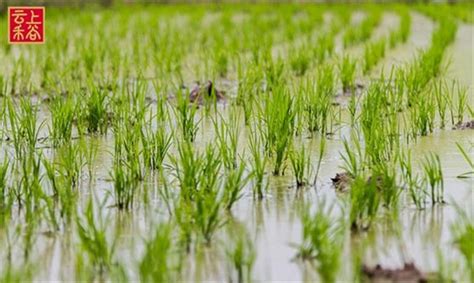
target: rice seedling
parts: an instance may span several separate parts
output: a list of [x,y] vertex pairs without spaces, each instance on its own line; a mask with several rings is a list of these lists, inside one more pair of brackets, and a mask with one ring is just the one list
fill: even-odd
[[75,143],[73,144],[69,144],[65,145],[58,150],[58,162],[64,171],[64,176],[68,181],[71,184],[72,188],[76,188],[79,186],[79,182],[81,177],[81,173],[84,165],[85,164],[82,152],[79,144]]
[[368,181],[366,177],[359,175],[352,181],[350,189],[350,217],[351,229],[355,231],[365,230],[370,227],[376,218],[382,201],[381,196],[378,192],[378,188],[377,181],[373,178]]
[[419,175],[414,173],[412,164],[411,151],[407,151],[399,155],[399,159],[400,167],[402,174],[402,179],[405,187],[407,188],[410,198],[417,208],[421,209],[425,207],[425,202],[426,192],[423,187],[421,183],[421,179]]
[[145,129],[141,129],[142,152],[143,158],[145,165],[152,169],[157,170],[161,170],[164,160],[171,145],[173,135],[166,133],[166,129],[160,126],[156,130],[152,130],[150,126],[146,126]]
[[7,206],[6,200],[7,202],[8,193],[7,188],[8,190],[8,185],[7,181],[8,181],[7,177],[7,173],[10,165],[8,161],[3,161],[0,165],[0,211],[4,212],[4,208],[5,210]]
[[310,65],[310,55],[306,52],[307,48],[306,46],[302,46],[298,48],[293,50],[289,51],[290,55],[289,62],[290,60],[290,65],[293,72],[298,76],[303,76],[306,72],[308,69]]
[[331,115],[332,107],[332,100],[334,96],[334,75],[332,67],[329,64],[320,68],[317,75],[316,86],[312,81],[308,79],[302,83],[300,92],[304,93],[304,101],[307,125],[308,130],[312,133],[317,131],[323,134],[327,133],[329,119]]
[[302,244],[298,247],[298,256],[305,260],[316,261],[316,269],[322,281],[327,282],[336,282],[338,272],[341,265],[341,261],[343,238],[343,220],[330,217],[332,207],[327,208],[324,202],[313,215],[307,207],[303,212],[301,218],[303,229],[302,233],[303,238]]
[[88,133],[93,133],[106,134],[108,126],[109,120],[107,111],[108,105],[108,100],[106,91],[98,86],[92,86],[89,93],[85,94],[85,103],[84,108],[81,112],[81,118],[84,122]]
[[71,141],[73,126],[75,115],[75,103],[72,99],[68,98],[57,97],[53,97],[53,98],[50,104],[50,109],[52,122],[51,123],[50,133],[54,146],[59,146],[63,144],[68,143]]
[[263,146],[260,135],[257,133],[257,129],[251,130],[251,135],[249,139],[249,145],[251,157],[252,175],[254,180],[253,184],[253,188],[254,196],[256,195],[259,200],[263,198],[266,187],[264,187],[264,181],[265,169],[268,161],[267,156],[263,152]]
[[198,129],[199,121],[196,122],[197,105],[190,103],[188,99],[185,95],[180,89],[177,95],[177,103],[174,109],[176,118],[177,118],[178,124],[182,137],[186,140],[191,142],[194,141]]
[[235,168],[227,169],[225,176],[225,183],[223,188],[224,192],[224,198],[226,205],[226,209],[230,211],[232,207],[243,195],[243,190],[245,186],[249,180],[249,176],[244,176],[245,169],[245,165],[242,161],[241,164]]
[[231,111],[227,122],[221,115],[219,118],[219,122],[217,119],[213,119],[213,122],[217,140],[218,147],[225,169],[235,169],[237,166],[237,162],[238,156],[237,150],[239,139],[239,115],[235,112]]
[[309,173],[310,167],[310,159],[308,155],[304,146],[302,146],[300,150],[293,149],[289,154],[290,158],[291,164],[295,178],[297,187],[301,187],[305,186],[308,182]]
[[431,199],[432,204],[440,203],[444,203],[444,182],[443,175],[440,158],[437,154],[431,153],[430,154],[425,156],[425,157],[422,161],[422,167],[425,175],[424,178],[424,182],[426,182],[429,187],[429,195]]
[[274,155],[274,164],[273,175],[280,175],[284,170],[283,166],[288,156],[288,153],[294,132],[294,126],[295,116],[293,99],[288,94],[288,90],[282,86],[278,86],[273,89],[272,93],[267,96],[260,114],[261,116],[261,122],[260,129],[263,133],[266,151],[268,155]]
[[339,68],[339,73],[340,79],[342,86],[343,91],[346,92],[351,92],[351,94],[354,90],[355,85],[355,81],[356,61],[352,59],[349,55],[343,55],[340,61],[338,66]]
[[398,9],[397,13],[400,19],[400,24],[398,29],[392,31],[389,36],[390,47],[392,48],[394,47],[399,43],[405,43],[407,40],[410,32],[411,24],[411,17],[408,11],[405,7],[403,7]]

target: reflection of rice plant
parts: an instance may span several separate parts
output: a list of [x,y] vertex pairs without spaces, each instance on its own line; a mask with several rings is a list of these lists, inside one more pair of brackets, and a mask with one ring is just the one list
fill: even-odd
[[474,239],[474,221],[473,216],[468,214],[468,212],[462,209],[456,204],[456,209],[458,213],[458,218],[454,224],[453,223],[452,228],[454,239],[454,243],[456,247],[459,251],[463,257],[465,261],[465,265],[469,274],[469,281],[473,282],[474,278],[474,244],[472,239]]
[[78,230],[79,241],[82,249],[85,253],[95,271],[101,275],[110,270],[113,263],[114,245],[109,243],[106,236],[106,228],[104,224],[101,220],[97,220],[93,210],[93,201],[90,199],[85,210],[82,218],[77,218],[76,222]]
[[316,269],[320,277],[322,282],[336,282],[336,277],[341,264],[341,260],[343,241],[343,224],[342,219],[334,219],[330,217],[331,209],[326,209],[325,205],[321,205],[314,214],[311,214],[308,207],[304,210],[301,217],[303,229],[303,242],[298,248],[298,254],[303,260],[316,260]]
[[226,250],[227,257],[233,268],[236,274],[236,282],[241,283],[247,282],[251,282],[252,270],[255,262],[256,254],[253,244],[251,240],[245,231],[238,231],[235,233],[230,234],[232,241],[230,247]]
[[170,259],[173,245],[171,236],[172,230],[170,226],[165,224],[161,224],[156,227],[153,238],[147,241],[146,240],[144,254],[139,264],[139,271],[141,282],[167,282],[173,279],[173,267],[171,264]]

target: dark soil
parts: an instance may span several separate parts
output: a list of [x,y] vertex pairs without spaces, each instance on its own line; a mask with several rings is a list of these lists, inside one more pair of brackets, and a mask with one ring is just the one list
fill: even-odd
[[200,104],[201,106],[208,98],[212,99],[214,97],[217,102],[220,102],[225,101],[225,97],[223,92],[216,89],[213,84],[212,81],[208,81],[204,84],[198,84],[192,89],[190,93],[189,98],[191,102]]
[[474,120],[469,121],[464,123],[458,123],[452,128],[456,130],[457,130],[474,129]]
[[345,172],[341,172],[343,173],[336,173],[335,177],[331,179],[336,190],[339,191],[347,191],[351,182],[352,182],[352,178],[349,173]]
[[362,273],[368,278],[370,282],[389,282],[396,283],[394,282],[413,283],[417,283],[428,282],[428,277],[423,273],[412,263],[405,263],[403,268],[395,269],[390,269],[377,265],[373,268],[365,266],[362,269]]

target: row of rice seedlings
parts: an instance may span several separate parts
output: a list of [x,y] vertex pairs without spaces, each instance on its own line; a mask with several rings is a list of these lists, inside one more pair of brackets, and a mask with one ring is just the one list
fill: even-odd
[[389,36],[389,43],[391,48],[395,47],[397,44],[406,42],[410,33],[411,23],[411,17],[408,10],[404,7],[398,7],[397,12],[398,15],[400,19],[400,23],[399,28],[391,32]]
[[315,267],[320,277],[320,280],[326,282],[336,282],[338,273],[340,269],[344,234],[344,220],[341,218],[338,219],[331,216],[332,207],[328,208],[324,204],[320,205],[315,213],[311,213],[307,206],[301,214],[302,228],[302,242],[298,249],[298,256],[304,260],[312,261],[316,262]]
[[368,13],[361,23],[357,25],[351,26],[346,31],[343,36],[343,41],[344,47],[348,47],[365,41],[369,39],[372,33],[375,28],[379,23],[381,18],[381,14],[379,10],[374,8]]

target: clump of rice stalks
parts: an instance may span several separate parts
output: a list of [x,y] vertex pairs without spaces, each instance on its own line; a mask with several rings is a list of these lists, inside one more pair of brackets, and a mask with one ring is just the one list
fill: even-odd
[[80,145],[76,143],[67,144],[62,147],[58,150],[58,164],[61,166],[64,173],[64,177],[66,178],[73,188],[79,187],[79,183],[83,166],[84,166],[84,160]]
[[218,146],[223,163],[226,169],[233,169],[237,167],[237,163],[238,155],[237,150],[239,138],[239,116],[236,112],[231,110],[229,117],[227,122],[219,113],[220,120],[213,119],[214,129],[215,129]]
[[239,200],[242,196],[242,192],[250,177],[244,177],[245,168],[245,164],[241,163],[240,165],[235,168],[227,169],[225,175],[224,188],[223,186],[224,194],[224,198],[226,205],[226,209],[230,211],[235,202]]
[[[207,245],[211,244],[214,234],[225,222],[221,215],[226,203],[223,192],[219,189],[219,171],[222,165],[219,157],[212,146],[207,146],[205,152],[201,154],[194,151],[190,142],[178,143],[178,149],[179,159],[170,156],[171,161],[174,166],[174,174],[179,183],[180,191],[179,204],[175,210],[175,214],[179,214],[179,221],[182,231],[186,231],[190,224],[194,231],[197,231]],[[190,234],[188,230],[186,238],[189,242]],[[238,185],[238,181],[233,183]]]
[[227,257],[236,275],[236,282],[241,283],[247,282],[251,282],[252,270],[255,262],[256,254],[253,244],[251,240],[245,231],[236,231],[236,233],[231,233],[230,236],[232,240],[230,247],[226,250]]
[[438,155],[433,153],[429,153],[431,154],[426,155],[421,164],[424,172],[425,176],[424,182],[428,184],[430,189],[429,191],[429,195],[431,199],[432,204],[439,203],[444,203],[444,183],[442,170],[441,163],[440,159]]
[[411,153],[409,150],[408,152],[399,154],[399,159],[400,167],[402,174],[402,178],[405,188],[407,188],[409,196],[417,208],[421,209],[425,207],[425,200],[426,192],[422,186],[420,177],[414,173],[412,164]]
[[284,86],[279,85],[278,87],[274,87],[271,94],[266,97],[261,114],[260,129],[263,133],[265,142],[265,148],[268,155],[274,155],[274,166],[273,175],[279,175],[282,173],[284,164],[287,158],[294,131],[295,114],[293,106],[293,100]]
[[170,225],[166,224],[160,224],[156,229],[153,238],[145,242],[145,249],[144,254],[139,264],[139,268],[140,280],[143,282],[167,282],[173,279],[174,269],[178,266],[172,266],[171,258],[173,254],[171,254],[173,245],[172,236],[172,230]]
[[108,112],[107,114],[108,103],[106,90],[103,89],[99,86],[94,86],[86,96],[85,99],[85,103],[81,119],[83,119],[88,133],[93,133],[106,134],[109,121]]
[[351,203],[350,214],[351,229],[356,231],[368,229],[377,216],[381,202],[381,198],[378,187],[377,180],[373,178],[368,180],[362,175],[356,176],[351,184],[350,193],[350,199]]
[[290,158],[291,164],[296,181],[297,187],[305,186],[308,182],[309,173],[310,169],[310,158],[304,146],[302,146],[300,150],[293,149],[290,153]]
[[167,133],[165,128],[161,125],[157,125],[156,130],[152,130],[151,121],[145,125],[145,129],[141,129],[142,153],[144,162],[146,167],[156,170],[161,170],[163,162],[170,147],[172,139],[172,135]]
[[356,65],[356,61],[349,57],[349,55],[344,55],[340,61],[339,65],[337,66],[339,67],[340,79],[342,86],[344,92],[353,92],[355,85],[355,77]]
[[19,110],[14,106],[12,98],[8,96],[6,103],[7,116],[10,128],[8,132],[13,142],[17,159],[20,160],[24,151],[34,152],[38,139],[39,132],[43,124],[37,125],[38,121],[37,114],[37,107],[32,104],[27,97],[22,97],[20,100]]
[[303,94],[303,98],[305,107],[304,108],[306,116],[307,127],[311,134],[317,131],[324,135],[327,131],[328,127],[328,121],[331,116],[332,104],[332,100],[334,96],[334,73],[332,67],[329,65],[325,65],[318,70],[316,84],[315,84],[309,79],[303,82],[300,90]]
[[308,69],[310,65],[310,53],[306,51],[308,50],[306,46],[301,46],[301,47],[289,51],[290,53],[290,57],[289,59],[291,68],[296,75],[298,76],[302,76],[305,74]]
[[8,195],[7,188],[8,184],[7,183],[7,174],[9,167],[9,162],[7,161],[2,163],[4,164],[0,164],[0,212],[4,211],[4,210],[7,206],[7,199]]
[[265,189],[264,184],[264,180],[265,168],[267,164],[267,156],[263,152],[263,148],[261,140],[261,136],[259,134],[256,129],[251,130],[251,135],[249,139],[249,145],[251,157],[252,171],[251,175],[253,176],[254,184],[253,183],[254,192],[254,196],[257,195],[258,199],[262,199],[264,195],[264,191]]
[[364,51],[364,58],[363,73],[366,74],[384,57],[385,57],[385,53],[386,43],[384,38],[383,38],[379,40],[378,41],[366,44]]
[[324,60],[328,58],[333,54],[334,50],[335,43],[334,42],[334,34],[332,30],[331,32],[324,34],[320,35],[316,40],[315,46],[313,49],[313,53],[315,58],[318,63],[322,63]]
[[323,203],[314,214],[310,213],[309,208],[305,208],[302,214],[301,218],[303,229],[302,233],[303,237],[303,242],[298,248],[298,256],[305,260],[316,261],[316,269],[322,282],[336,282],[337,274],[340,268],[343,243],[343,218],[335,219],[330,216],[332,208],[327,209]]
[[195,121],[196,117],[197,109],[197,104],[191,103],[184,93],[180,89],[176,95],[177,101],[176,107],[174,109],[176,118],[178,122],[178,126],[182,135],[184,139],[191,142],[194,141],[195,137],[197,133],[199,121]]
[[70,98],[54,97],[50,103],[49,107],[50,109],[52,120],[50,133],[54,146],[59,146],[66,143],[69,143],[71,140],[74,118],[75,118],[75,102]]
[[470,167],[470,171],[468,171],[457,176],[457,178],[467,178],[474,177],[474,161],[471,156],[467,152],[460,144],[461,143],[456,142],[456,145],[459,150],[466,161],[469,165]]
[[133,202],[136,188],[138,183],[131,173],[127,166],[127,163],[123,159],[119,158],[114,158],[113,171],[112,169],[111,177],[113,180],[115,204],[119,209],[129,209],[133,207]]

